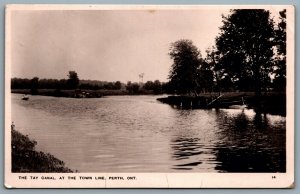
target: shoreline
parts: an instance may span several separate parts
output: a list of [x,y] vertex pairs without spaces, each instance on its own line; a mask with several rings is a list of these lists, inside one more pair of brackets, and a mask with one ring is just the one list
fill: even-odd
[[[270,92],[266,93],[259,97],[255,96],[254,92],[223,92],[221,98],[208,106],[208,104],[218,97],[219,93],[216,92],[212,93],[202,93],[195,97],[195,96],[164,94],[168,97],[160,98],[156,98],[159,102],[167,104],[173,107],[188,109],[192,108],[195,109],[225,108],[227,108],[231,105],[242,105],[242,98],[244,99],[247,106],[247,108],[253,109],[259,113],[267,113],[275,115],[286,116],[286,94],[283,92]],[[152,91],[141,90],[137,93],[131,93],[126,90],[60,90],[59,94],[56,89],[39,89],[36,95],[45,96],[57,97],[74,98],[100,98],[108,96],[127,96],[150,95],[156,95],[158,96],[164,93],[156,94]],[[10,93],[23,94],[30,94],[30,89],[12,89]],[[79,92],[85,94],[89,94],[85,96],[75,95]]]
[[11,171],[14,173],[40,173],[42,172],[47,173],[51,172],[58,173],[70,173],[77,172],[76,170],[72,170],[65,166],[65,163],[61,160],[58,159],[49,153],[47,153],[40,151],[36,151],[34,147],[38,144],[35,140],[31,139],[26,135],[24,135],[12,127],[11,134],[11,150],[12,148],[11,155],[12,159],[11,160],[12,166]]
[[135,93],[130,92],[126,90],[82,90],[84,89],[78,90],[67,90],[47,89],[41,89],[37,90],[37,93],[33,94],[31,94],[30,89],[11,89],[11,93],[22,94],[34,95],[49,96],[56,97],[77,98],[100,98],[106,96],[113,96],[134,95],[157,95],[152,91],[146,90],[142,90]]
[[238,107],[233,109],[241,109],[245,108],[252,109],[257,113],[261,113],[265,114],[266,113],[274,115],[286,116],[286,95],[282,93],[270,93],[263,95],[259,97],[253,93],[247,92],[240,92],[236,93],[224,93],[219,99],[217,94],[207,94],[196,96],[198,97],[192,96],[170,96],[156,99],[161,102],[177,108],[188,109],[206,109],[217,108],[215,109],[224,108],[229,108],[232,106],[236,106]]

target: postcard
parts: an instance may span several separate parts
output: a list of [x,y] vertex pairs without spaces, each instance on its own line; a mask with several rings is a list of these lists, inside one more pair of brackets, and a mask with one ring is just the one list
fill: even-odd
[[294,120],[295,10],[292,5],[65,5],[22,5],[15,4],[6,6],[5,34],[5,188],[294,188]]

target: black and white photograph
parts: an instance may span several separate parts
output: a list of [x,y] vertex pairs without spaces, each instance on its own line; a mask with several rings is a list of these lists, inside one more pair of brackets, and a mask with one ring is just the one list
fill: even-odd
[[5,187],[10,188],[93,187],[106,188],[138,187],[151,188],[193,188],[197,187],[216,188],[244,187],[293,188],[294,178],[294,7],[289,5],[243,6],[117,5],[6,5],[5,57]]

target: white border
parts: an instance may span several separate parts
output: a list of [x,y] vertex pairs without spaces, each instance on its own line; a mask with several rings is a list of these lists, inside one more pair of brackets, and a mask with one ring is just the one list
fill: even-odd
[[[6,9],[5,30],[5,126],[5,186],[8,188],[290,188],[294,187],[294,95],[295,45],[295,8],[291,5],[194,5],[23,5],[19,4],[17,5],[7,5]],[[11,12],[17,10],[114,10],[197,10],[222,8],[235,9],[243,9],[273,8],[277,7],[281,9],[287,9],[287,90],[286,141],[286,145],[287,149],[286,154],[287,158],[286,173],[26,173],[11,173],[11,147],[9,146],[11,141],[11,113],[11,95],[10,91],[11,67],[11,61],[10,57],[12,52],[10,43],[11,27]],[[80,176],[91,176],[93,177],[104,176],[106,180],[95,180],[88,181],[79,179]],[[125,180],[109,180],[109,176],[123,176]],[[50,176],[56,178],[56,180],[41,180],[42,176]],[[30,176],[38,176],[40,180],[29,180]],[[21,180],[17,176],[27,176],[28,180]],[[68,180],[67,176],[76,176],[76,180]],[[127,177],[132,177],[136,177],[136,180],[127,180]],[[63,181],[58,179],[62,176],[66,177]],[[271,178],[276,175],[276,179]]]

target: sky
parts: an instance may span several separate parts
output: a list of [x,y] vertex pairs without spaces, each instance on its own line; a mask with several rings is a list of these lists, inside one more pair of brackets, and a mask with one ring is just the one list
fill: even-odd
[[168,76],[172,61],[168,54],[171,43],[181,39],[190,39],[199,49],[204,58],[206,48],[213,46],[219,32],[219,28],[222,24],[222,14],[230,14],[228,9],[200,9],[196,10],[130,10],[24,10],[14,10],[11,15],[11,70],[12,77],[29,78],[37,77],[42,78],[67,79],[68,71],[76,71],[80,79],[85,79],[106,81],[139,82],[139,74],[144,73],[144,81],[153,80],[167,81]]

